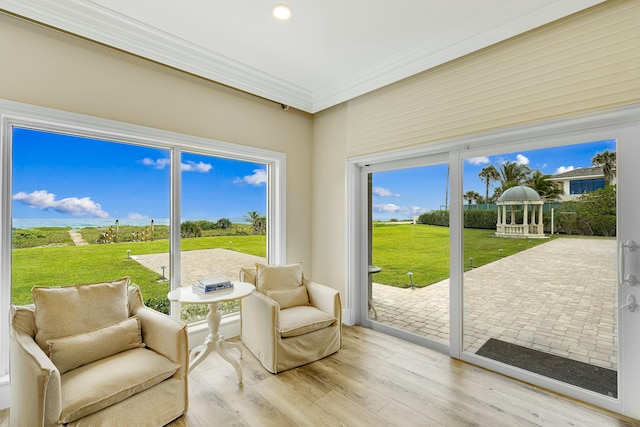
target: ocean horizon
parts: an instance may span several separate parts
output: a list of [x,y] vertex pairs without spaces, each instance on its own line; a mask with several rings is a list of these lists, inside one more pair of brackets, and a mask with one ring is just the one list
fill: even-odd
[[[102,227],[115,226],[116,218],[12,218],[12,228],[19,229],[24,229],[46,227],[62,228],[69,227],[73,229],[78,229],[90,227]],[[119,220],[119,226],[131,226],[142,227],[151,225],[151,218],[127,218]],[[159,219],[154,219],[154,225],[169,225],[169,218],[161,218]],[[232,223],[241,224],[247,224],[247,221],[242,218],[229,218]],[[204,219],[186,219],[183,221],[199,221]],[[217,219],[205,219],[216,223]]]

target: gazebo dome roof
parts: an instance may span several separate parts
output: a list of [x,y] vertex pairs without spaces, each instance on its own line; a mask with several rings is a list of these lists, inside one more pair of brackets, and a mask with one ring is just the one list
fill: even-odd
[[529,201],[540,201],[541,199],[538,193],[532,188],[527,186],[522,185],[520,186],[515,186],[508,189],[499,197],[498,202],[506,202]]

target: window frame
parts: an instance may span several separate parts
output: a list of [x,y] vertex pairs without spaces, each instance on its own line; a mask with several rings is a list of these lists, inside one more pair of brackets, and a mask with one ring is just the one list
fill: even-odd
[[[12,212],[11,208],[12,168],[12,131],[14,127],[28,128],[77,136],[158,148],[170,150],[171,156],[170,215],[171,237],[170,244],[171,288],[175,290],[180,284],[180,164],[176,161],[183,150],[214,156],[267,164],[267,258],[269,263],[282,263],[286,258],[286,187],[286,154],[273,151],[127,123],[5,100],[0,100],[0,309],[1,319],[8,319],[11,303],[11,234]],[[0,322],[0,402],[4,401],[4,389],[8,382],[9,354],[9,322]],[[172,314],[179,316],[178,303],[172,305]]]

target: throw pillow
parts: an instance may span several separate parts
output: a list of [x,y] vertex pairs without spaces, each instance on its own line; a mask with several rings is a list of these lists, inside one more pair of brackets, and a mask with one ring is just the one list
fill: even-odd
[[284,309],[296,306],[308,306],[310,303],[306,286],[304,284],[293,289],[281,290],[266,290],[266,295],[275,301],[279,304],[280,309]]
[[258,291],[264,293],[267,289],[272,290],[279,290],[296,288],[302,284],[302,264],[300,263],[284,265],[269,265],[256,263],[256,287]]
[[35,309],[35,322],[37,330],[35,340],[48,356],[48,346],[46,341],[92,331],[103,327],[112,325],[128,318],[128,299],[127,288],[131,279],[126,277],[116,281],[105,283],[87,284],[64,287],[33,287],[32,293]]
[[124,351],[145,346],[142,341],[139,317],[137,315],[113,325],[98,329],[90,332],[57,339],[47,340],[50,358],[61,374],[78,367],[113,355]]

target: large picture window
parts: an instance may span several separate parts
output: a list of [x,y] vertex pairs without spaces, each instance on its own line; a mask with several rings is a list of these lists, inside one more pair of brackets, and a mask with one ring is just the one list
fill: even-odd
[[[277,263],[286,258],[283,236],[285,156],[280,153],[4,101],[0,106],[1,130],[0,140],[1,186],[0,269],[1,315],[7,319],[10,305],[31,304],[31,289],[35,286],[61,286],[114,280],[128,275],[141,289],[145,303],[153,308],[190,322],[202,319],[203,313],[187,306],[176,312],[166,297],[169,291],[210,275],[223,275],[237,281],[239,268],[257,261]],[[8,370],[8,325],[4,321],[1,332],[0,376]],[[225,307],[227,313],[237,312],[237,305]]]

